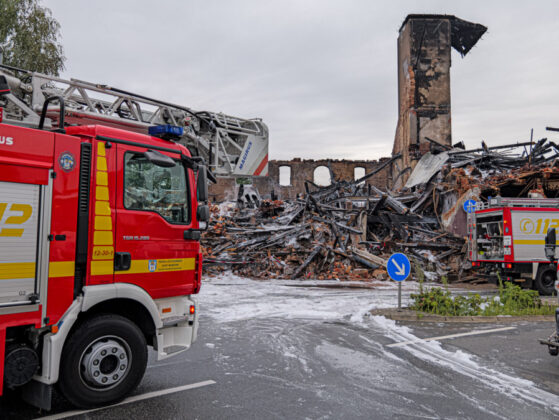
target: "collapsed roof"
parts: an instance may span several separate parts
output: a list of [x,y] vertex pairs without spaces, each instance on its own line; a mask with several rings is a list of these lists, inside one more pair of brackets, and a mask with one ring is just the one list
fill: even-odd
[[485,26],[480,24],[467,21],[452,15],[424,14],[410,14],[405,19],[400,29],[401,30],[409,20],[416,19],[432,19],[449,20],[451,24],[451,46],[460,53],[462,57],[468,53],[487,30]]

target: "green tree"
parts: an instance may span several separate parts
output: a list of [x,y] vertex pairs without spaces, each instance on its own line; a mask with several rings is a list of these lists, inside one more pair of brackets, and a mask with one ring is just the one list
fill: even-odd
[[3,49],[3,64],[9,65],[27,70],[58,76],[60,71],[64,69],[64,63],[65,59],[62,46],[59,41],[60,33],[60,25],[52,15],[50,9],[41,6],[38,0],[0,0],[0,45]]

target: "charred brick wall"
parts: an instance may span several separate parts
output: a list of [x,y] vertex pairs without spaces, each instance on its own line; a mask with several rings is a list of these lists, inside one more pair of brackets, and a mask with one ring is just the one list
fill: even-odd
[[393,165],[392,173],[396,188],[402,186],[419,159],[428,151],[448,149],[452,145],[451,122],[450,71],[451,63],[451,47],[456,49],[463,56],[467,54],[487,29],[482,25],[469,22],[447,15],[409,15],[401,26],[398,39],[398,95],[399,115],[392,155],[399,154],[403,156]]
[[[314,181],[315,169],[321,167],[331,167],[336,180],[354,180],[355,168],[363,168],[366,174],[374,170],[388,158],[373,160],[305,160],[296,158],[292,160],[275,160],[269,161],[269,176],[254,178],[253,183],[263,198],[271,198],[272,191],[278,199],[295,199],[297,195],[305,193],[305,180]],[[210,197],[214,202],[218,202],[236,199],[236,182],[234,178],[218,178],[218,183],[210,186]],[[367,180],[366,183],[385,189],[389,183],[390,167],[388,166]],[[280,167],[290,167],[289,185],[280,185]]]

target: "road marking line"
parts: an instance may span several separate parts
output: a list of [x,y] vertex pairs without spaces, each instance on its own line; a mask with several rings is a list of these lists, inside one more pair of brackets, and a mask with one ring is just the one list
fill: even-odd
[[55,420],[67,418],[73,416],[89,413],[119,406],[139,401],[157,397],[188,390],[202,387],[214,384],[216,384],[216,382],[212,380],[208,380],[200,382],[163,390],[150,392],[143,394],[130,397],[116,404],[87,410],[79,410],[69,411],[39,418],[38,420]]
[[515,327],[503,327],[501,328],[490,329],[484,330],[480,330],[472,331],[464,333],[460,333],[443,336],[434,337],[422,339],[400,342],[389,344],[385,347],[395,347],[404,346],[410,344],[446,339],[467,336],[477,335],[495,332],[505,331],[517,328]]

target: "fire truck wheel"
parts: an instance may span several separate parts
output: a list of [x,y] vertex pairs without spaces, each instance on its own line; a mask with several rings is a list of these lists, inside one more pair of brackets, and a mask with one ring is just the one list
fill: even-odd
[[556,277],[555,270],[551,267],[541,267],[539,271],[535,282],[535,286],[539,293],[544,296],[549,296],[553,294],[554,290],[554,285]]
[[144,374],[147,363],[147,347],[145,337],[141,331],[134,323],[123,317],[115,315],[100,315],[87,321],[79,327],[65,343],[61,360],[59,387],[63,395],[74,405],[81,408],[92,408],[120,401],[138,385]]

